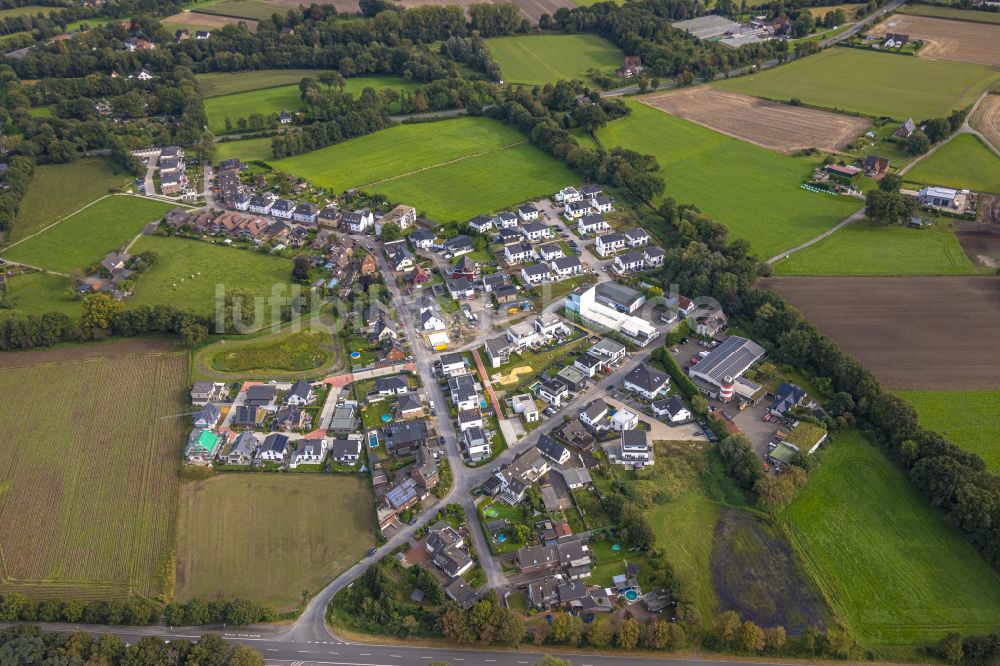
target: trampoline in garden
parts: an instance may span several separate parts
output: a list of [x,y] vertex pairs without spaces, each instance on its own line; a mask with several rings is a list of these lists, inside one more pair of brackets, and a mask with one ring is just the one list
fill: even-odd
[[624,596],[627,601],[632,602],[636,601],[639,597],[637,590],[631,589],[624,592]]
[[354,351],[350,353],[350,355],[352,359],[356,359],[360,358],[361,354],[361,353],[357,351]]
[[392,419],[392,415],[388,413],[385,413],[380,417],[382,422],[389,423]]
[[613,552],[620,552],[621,550],[621,545],[619,544],[613,544],[611,548]]
[[495,518],[499,516],[499,512],[497,508],[491,506],[484,509],[484,515],[489,518]]

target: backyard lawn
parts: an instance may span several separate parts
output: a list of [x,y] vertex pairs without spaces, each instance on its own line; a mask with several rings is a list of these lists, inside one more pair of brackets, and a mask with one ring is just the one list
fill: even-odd
[[633,113],[629,117],[612,122],[597,133],[605,148],[620,146],[656,156],[660,166],[660,174],[666,181],[665,197],[672,197],[681,203],[693,203],[708,215],[730,227],[734,236],[749,240],[752,252],[765,259],[821,233],[862,207],[862,201],[812,192],[799,188],[817,164],[810,159],[790,157],[723,135],[639,103],[629,102]]
[[277,291],[275,304],[282,305],[289,295],[289,284],[291,280],[291,261],[283,258],[196,240],[158,236],[144,236],[133,246],[133,254],[153,249],[158,255],[157,262],[138,281],[129,304],[157,305],[162,304],[177,305],[206,316],[214,316],[216,293],[228,287],[248,289],[264,300],[257,308],[258,316],[264,325],[271,321],[271,295]]
[[623,53],[611,43],[594,34],[575,34],[571,35],[524,35],[490,38],[487,42],[491,55],[500,67],[505,83],[518,83],[532,85],[543,85],[561,80],[586,79],[588,70],[594,69],[607,73],[618,68],[623,63]]
[[1000,193],[1000,157],[990,150],[975,136],[968,134],[959,134],[953,138],[928,157],[920,162],[904,176],[906,181],[922,185],[935,185],[956,188],[966,188],[980,192]]
[[215,157],[219,161],[235,158],[248,162],[258,161],[265,162],[273,159],[272,138],[266,137],[262,138],[246,139],[234,141],[225,141],[216,143]]
[[109,252],[117,250],[128,243],[148,224],[159,219],[176,205],[142,198],[125,196],[111,196],[99,201],[50,228],[4,251],[3,258],[62,273],[82,270],[98,262]]
[[823,449],[824,462],[810,477],[808,485],[781,515],[805,565],[848,627],[865,644],[905,645],[930,642],[950,631],[968,634],[992,631],[1000,621],[1000,577],[925,498],[921,497],[900,471],[857,432],[844,433]]
[[782,101],[797,98],[809,104],[832,109],[840,109],[877,117],[885,115],[901,121],[909,117],[917,119],[947,116],[954,110],[969,106],[997,76],[996,69],[987,66],[949,61],[896,56],[847,48],[830,48],[817,54],[748,76],[734,78],[715,85],[728,90]]
[[[10,241],[16,241],[41,229],[76,211],[111,191],[116,190],[129,183],[132,179],[108,158],[84,158],[70,163],[60,164],[45,164],[37,166],[27,191],[21,202],[10,236]],[[73,187],[65,187],[65,183],[72,183]]]
[[789,257],[774,264],[776,275],[969,275],[977,272],[960,245],[947,220],[942,218],[931,228],[916,229],[902,226],[877,226],[864,221],[854,222],[815,244],[799,251]]
[[899,395],[916,408],[922,427],[939,432],[955,444],[982,457],[991,471],[1000,475],[1000,421],[998,411],[1000,404],[1000,391],[980,390],[954,390],[950,391],[899,391]]

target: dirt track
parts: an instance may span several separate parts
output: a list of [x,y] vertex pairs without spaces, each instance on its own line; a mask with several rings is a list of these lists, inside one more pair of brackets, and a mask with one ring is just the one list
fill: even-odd
[[[1000,150],[1000,94],[991,94],[983,98],[970,120],[970,124],[981,133],[996,147]],[[996,47],[1000,50],[1000,44]]]
[[719,132],[778,152],[791,153],[804,148],[814,147],[828,151],[838,151],[861,134],[870,124],[865,119],[818,110],[792,106],[705,86],[691,88],[640,97],[639,101],[671,114],[699,124]]
[[783,277],[764,280],[762,285],[780,292],[826,335],[866,365],[887,388],[896,390],[979,389],[1000,389],[1000,346],[997,342],[1000,325],[1000,279],[993,277],[913,277],[897,278]]
[[998,66],[1000,61],[1000,25],[896,14],[873,27],[869,34],[881,35],[891,32],[908,34],[910,38],[922,40],[925,44],[918,52],[918,57],[966,62]]
[[[512,0],[520,8],[522,17],[529,19],[533,23],[537,24],[542,14],[554,15],[557,10],[563,7],[571,9],[577,6],[572,0]],[[429,5],[437,5],[442,4],[442,0],[400,0],[401,5],[408,8]],[[482,2],[482,0],[448,0],[447,4],[457,4],[467,11],[469,6],[474,3]],[[341,3],[335,0],[335,6],[341,10]],[[491,0],[497,2],[502,0]]]

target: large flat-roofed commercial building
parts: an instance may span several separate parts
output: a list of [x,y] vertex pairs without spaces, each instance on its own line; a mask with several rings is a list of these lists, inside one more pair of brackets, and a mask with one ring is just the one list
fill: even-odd
[[686,32],[700,39],[708,39],[717,38],[729,34],[739,34],[742,30],[742,25],[723,16],[711,14],[695,18],[671,23],[672,27]]
[[[621,334],[639,346],[644,347],[659,335],[659,331],[652,324],[629,313],[639,308],[645,300],[644,296],[632,289],[613,282],[605,282],[593,287],[579,290],[570,294],[566,301],[565,306],[568,311],[579,315],[583,322],[596,328]],[[604,296],[599,297],[599,289]]]
[[758,344],[748,339],[737,336],[731,336],[700,362],[690,368],[689,374],[701,391],[727,402],[735,397],[755,402],[760,399],[765,391],[761,386],[741,377],[747,370],[766,355],[766,350]]

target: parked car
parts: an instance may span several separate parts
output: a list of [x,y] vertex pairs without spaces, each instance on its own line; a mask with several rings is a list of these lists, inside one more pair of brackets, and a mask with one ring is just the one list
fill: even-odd
[[372,548],[367,552],[366,557],[370,557],[374,555],[377,551],[377,548]]

